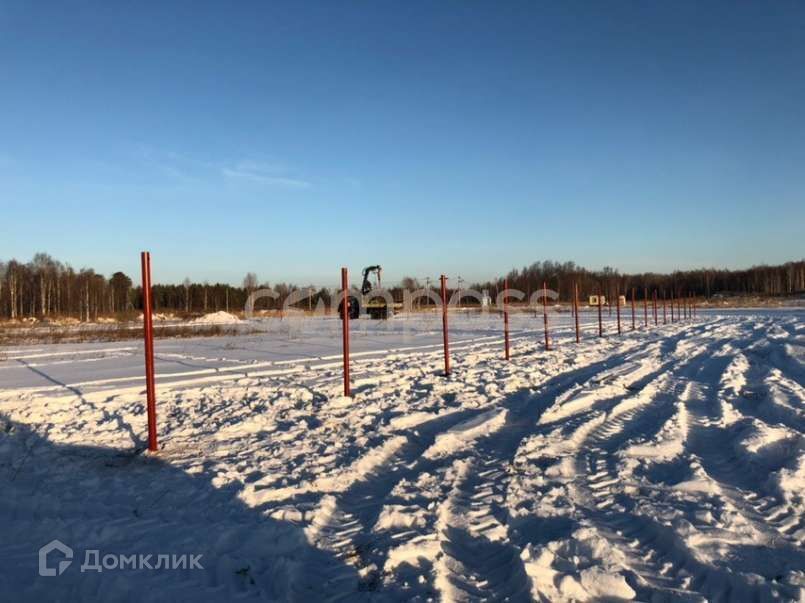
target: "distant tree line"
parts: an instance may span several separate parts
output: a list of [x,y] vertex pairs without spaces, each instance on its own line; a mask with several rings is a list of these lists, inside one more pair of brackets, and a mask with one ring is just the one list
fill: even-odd
[[[570,262],[542,261],[508,272],[508,286],[530,295],[540,289],[544,282],[564,300],[571,300],[573,284],[578,283],[580,296],[598,292],[613,296],[617,290],[622,294],[634,288],[641,299],[643,290],[699,296],[709,298],[716,294],[736,295],[785,296],[805,293],[805,259],[776,266],[757,266],[743,270],[702,269],[660,274],[655,273],[623,274],[612,268],[592,271]],[[0,318],[9,319],[60,317],[70,316],[87,321],[102,316],[139,312],[142,307],[142,290],[133,285],[131,277],[117,271],[108,278],[88,268],[76,270],[44,253],[37,253],[30,262],[23,263],[16,260],[0,261]],[[219,283],[195,283],[187,279],[181,284],[153,285],[155,312],[197,313],[223,310],[234,311],[243,309],[249,295],[260,288],[274,291],[274,298],[263,298],[254,306],[256,310],[281,308],[290,295],[306,298],[292,304],[301,309],[312,309],[323,303],[328,308],[334,291],[321,287],[260,283],[255,273],[248,273],[240,287]],[[399,285],[390,289],[394,299],[401,302],[403,288],[416,289],[423,286],[413,277],[404,277]],[[502,279],[471,285],[478,290],[488,290],[494,294],[504,286]],[[439,284],[427,282],[425,286],[434,288]]]
[[[133,286],[132,279],[122,272],[115,272],[109,279],[89,268],[76,270],[71,266],[56,260],[46,253],[37,253],[30,262],[23,263],[14,259],[7,261],[0,260],[0,318],[7,319],[62,317],[74,317],[84,321],[94,320],[101,316],[140,312],[142,308],[142,288]],[[186,279],[182,284],[174,285],[154,284],[153,289],[155,311],[194,313],[243,309],[249,294],[259,288],[269,288],[268,284],[258,284],[256,276],[250,272],[245,279],[242,288],[220,283],[193,283]],[[276,293],[276,299],[262,299],[255,306],[257,310],[279,308],[295,287],[281,283],[270,288]],[[310,303],[315,305],[321,297],[329,304],[329,293],[323,290],[315,293]]]
[[[529,294],[542,288],[543,284],[557,292],[562,300],[571,300],[574,283],[578,284],[580,296],[601,293],[612,297],[617,291],[628,296],[634,287],[638,300],[642,298],[646,290],[650,297],[655,289],[661,295],[687,295],[709,298],[717,294],[731,296],[735,295],[754,296],[791,296],[805,292],[805,259],[774,266],[762,265],[740,270],[732,270],[709,268],[673,272],[669,274],[651,273],[623,274],[610,266],[598,271],[589,270],[570,262],[541,261],[519,269],[513,269],[507,275],[509,288],[520,290]],[[505,280],[501,279],[474,285],[476,289],[490,289],[494,291],[502,289]]]
[[22,263],[13,259],[7,262],[0,260],[0,316],[12,319],[39,316],[73,316],[86,320],[105,314],[124,310],[130,306],[130,296],[131,280],[120,271],[108,279],[90,269],[75,270],[44,253],[37,253],[29,263]]

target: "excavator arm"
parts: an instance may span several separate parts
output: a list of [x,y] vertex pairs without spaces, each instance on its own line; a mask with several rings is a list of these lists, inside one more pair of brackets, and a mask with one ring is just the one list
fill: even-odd
[[[349,315],[351,319],[358,319],[363,307],[369,316],[374,319],[386,319],[392,316],[394,311],[393,304],[389,305],[382,297],[379,299],[371,299],[364,305],[364,300],[358,297],[368,296],[376,289],[380,291],[381,285],[381,277],[382,269],[380,265],[373,265],[363,269],[362,274],[361,296],[352,293],[348,297],[349,301],[346,305],[343,300],[339,305],[339,315],[343,320],[345,304]],[[370,278],[373,273],[376,278],[376,287],[373,287]]]
[[377,282],[377,286],[380,287],[381,276],[382,268],[378,265],[373,266],[369,266],[363,269],[363,280],[362,284],[361,291],[363,295],[367,295],[373,288],[371,283],[369,277],[372,273],[376,274]]

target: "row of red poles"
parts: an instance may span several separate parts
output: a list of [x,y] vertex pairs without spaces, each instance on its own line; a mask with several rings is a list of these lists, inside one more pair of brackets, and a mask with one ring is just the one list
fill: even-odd
[[[158,447],[156,417],[156,396],[155,391],[153,325],[152,317],[153,297],[151,282],[151,264],[149,252],[141,252],[141,259],[143,298],[143,313],[148,433],[148,449],[155,452]],[[350,333],[348,304],[345,300],[342,323],[343,373],[344,396],[351,396],[350,373]],[[440,275],[440,288],[442,307],[444,370],[445,375],[451,374],[448,329],[447,276]],[[696,305],[690,297],[676,297],[672,295],[670,301],[670,312],[671,322],[683,318],[696,317]],[[508,288],[508,280],[504,279],[503,313],[505,359],[510,360],[509,307],[506,292]],[[551,350],[547,305],[547,286],[543,282],[543,316],[545,343],[545,350]],[[574,282],[573,312],[575,320],[575,341],[580,343],[581,335],[579,316],[578,286]],[[636,329],[636,301],[635,288],[631,289],[631,305],[632,330]],[[603,337],[602,307],[603,299],[599,294],[598,299],[598,336]],[[342,291],[346,293],[349,289],[348,269],[344,267],[341,272]],[[618,335],[622,333],[620,300],[619,291],[616,297]],[[645,327],[649,325],[648,302],[648,292],[646,288],[643,299]],[[658,324],[658,297],[655,289],[652,298],[654,323]],[[667,324],[667,298],[663,293],[662,303],[663,324]],[[674,311],[676,302],[676,319]]]
[[[663,324],[668,324],[668,309],[670,300],[670,318],[671,322],[697,316],[695,300],[688,296],[671,296],[669,301],[664,291],[662,297],[662,316]],[[442,313],[444,364],[444,372],[448,377],[451,373],[448,330],[447,276],[440,275],[440,286]],[[349,347],[349,314],[345,305],[342,319],[344,395],[351,396]],[[505,359],[510,361],[509,307],[506,292],[508,288],[508,280],[504,278],[503,314]],[[543,282],[543,317],[545,344],[545,350],[551,350],[548,319],[547,284]],[[575,339],[578,344],[581,339],[579,316],[578,285],[574,282],[573,312],[575,325]],[[631,288],[631,329],[636,330],[636,289]],[[604,337],[602,313],[603,297],[599,295],[597,307],[598,315],[598,337]],[[658,294],[655,289],[652,294],[652,314],[655,325],[659,324]],[[616,295],[617,333],[622,334],[620,291]],[[644,325],[649,327],[648,289],[644,289],[643,303]],[[342,291],[347,291],[349,286],[348,269],[344,267],[342,271]],[[676,305],[676,315],[674,311]]]

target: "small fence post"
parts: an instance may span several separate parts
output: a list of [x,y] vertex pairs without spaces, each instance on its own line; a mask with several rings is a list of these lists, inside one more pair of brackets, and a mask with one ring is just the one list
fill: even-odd
[[148,451],[157,451],[158,445],[157,438],[154,363],[153,322],[152,316],[153,306],[153,299],[151,277],[150,252],[143,251],[141,255],[142,285],[143,295],[143,314],[146,384],[148,436]]
[[547,306],[547,285],[545,281],[543,283],[543,314],[544,324],[545,346],[545,350],[550,350],[549,335],[548,327]]
[[619,335],[622,334],[621,322],[620,301],[620,291],[619,286],[616,289],[615,300],[616,304],[617,324],[617,331]]
[[644,297],[643,301],[644,309],[644,324],[647,328],[648,326],[648,307],[647,303],[648,297],[648,292],[647,288],[644,287]]
[[667,323],[667,318],[666,301],[667,293],[663,288],[663,324],[666,325]]
[[658,319],[657,298],[657,291],[656,288],[653,292],[653,311],[655,323],[655,326],[658,326]]
[[631,302],[632,324],[632,330],[636,329],[636,289],[633,287],[631,291],[632,295],[631,296]]
[[675,297],[673,289],[671,292],[670,305],[671,322],[673,323],[675,322],[674,307]]
[[573,303],[575,318],[575,327],[576,343],[580,343],[579,317],[578,292],[578,287],[577,282],[574,282],[574,298]]
[[602,295],[599,289],[598,300],[598,325],[599,337],[603,337],[602,316]]
[[447,279],[445,275],[440,275],[442,306],[443,330],[443,339],[445,374],[446,376],[450,376],[449,338],[448,337],[448,307],[446,283]]
[[503,303],[504,331],[505,359],[510,361],[509,323],[509,317],[507,299],[508,281],[506,277],[504,280]]
[[341,280],[343,296],[342,302],[342,342],[343,364],[343,376],[344,396],[351,397],[350,372],[350,352],[349,321],[350,303],[348,269],[342,266],[341,273]]

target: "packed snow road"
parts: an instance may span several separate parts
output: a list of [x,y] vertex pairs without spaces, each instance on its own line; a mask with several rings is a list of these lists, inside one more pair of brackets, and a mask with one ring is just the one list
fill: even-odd
[[[212,381],[240,376],[258,376],[340,361],[342,347],[339,319],[331,317],[291,318],[280,320],[253,320],[247,326],[260,333],[197,338],[157,339],[155,343],[155,369],[160,383],[168,384]],[[143,347],[141,339],[114,342],[0,346],[0,388],[21,388],[56,391],[65,387],[79,387],[84,391],[136,386],[144,384]],[[441,316],[435,313],[396,317],[392,321],[353,320],[351,330],[353,356],[386,356],[391,353],[415,353],[442,346]],[[501,321],[496,315],[458,315],[451,328],[451,340],[457,345],[485,339],[500,339]],[[542,325],[529,313],[512,316],[512,331],[515,337],[529,333],[532,337],[535,325]],[[558,329],[568,329],[569,316],[557,313],[554,321]],[[589,311],[585,319],[589,323],[593,318]]]
[[[511,363],[503,360],[499,335],[469,331],[454,353],[452,378],[441,375],[441,348],[428,340],[388,353],[377,347],[354,359],[353,398],[342,398],[338,361],[290,362],[286,370],[271,365],[260,372],[187,376],[161,387],[158,404],[161,451],[143,455],[146,422],[141,385],[76,376],[66,363],[64,375],[39,383],[7,382],[0,397],[0,517],[6,534],[0,543],[0,591],[20,600],[104,598],[118,600],[330,600],[561,601],[609,597],[646,600],[802,600],[805,596],[805,328],[801,312],[718,315],[573,343],[570,329],[559,329],[550,352],[525,328],[515,338]],[[100,566],[101,571],[81,571],[89,550],[103,555],[199,555],[203,570]],[[55,538],[73,549],[73,563],[59,576],[39,577],[37,550]],[[34,367],[50,376],[53,367]]]

